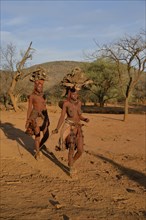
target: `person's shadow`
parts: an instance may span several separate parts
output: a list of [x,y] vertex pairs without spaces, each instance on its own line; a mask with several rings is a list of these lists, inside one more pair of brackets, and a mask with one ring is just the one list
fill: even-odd
[[69,170],[70,171],[69,169],[70,168],[64,165],[64,164],[60,162],[54,154],[55,153],[51,152],[46,148],[44,149],[42,149],[42,153],[49,159],[53,162],[60,168],[69,176],[70,174]]
[[19,147],[20,146],[24,148],[30,153],[33,155],[34,153],[33,144],[34,146],[34,141],[32,137],[27,135],[24,131],[20,129],[15,127],[12,123],[6,122],[4,123],[0,122],[0,127],[2,131],[3,131],[5,135],[8,139],[15,140]]
[[120,164],[119,164],[111,159],[106,157],[102,155],[97,154],[88,152],[88,151],[85,152],[88,154],[90,154],[97,158],[98,158],[109,163],[114,167],[115,167],[120,171],[120,175],[124,175],[126,176],[133,181],[138,183],[140,185],[146,189],[146,174],[131,168],[126,167]]
[[[26,134],[25,133],[24,131],[20,129],[15,127],[14,124],[7,122],[4,123],[0,122],[0,127],[1,129],[4,133],[7,138],[11,140],[15,140],[18,145],[26,149],[30,154],[34,156],[34,139],[30,136]],[[46,149],[42,149],[42,153],[49,159],[59,167],[68,175],[69,175],[69,168],[59,161],[53,153],[48,151],[47,148]]]

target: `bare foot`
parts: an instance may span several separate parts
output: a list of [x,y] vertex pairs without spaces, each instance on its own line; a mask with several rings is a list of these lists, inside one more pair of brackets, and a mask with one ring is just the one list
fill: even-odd
[[34,156],[36,160],[42,159],[42,152],[40,151],[36,151],[35,155]]
[[70,167],[70,177],[74,179],[78,179],[77,172],[77,171],[74,167]]

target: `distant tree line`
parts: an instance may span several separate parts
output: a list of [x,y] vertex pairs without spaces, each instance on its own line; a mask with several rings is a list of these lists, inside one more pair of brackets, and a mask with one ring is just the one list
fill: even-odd
[[[99,59],[95,61],[90,63],[86,63],[81,67],[83,68],[86,75],[86,76],[94,81],[94,83],[92,87],[87,87],[86,89],[82,89],[79,93],[80,99],[81,99],[83,104],[85,105],[88,103],[92,103],[101,107],[103,107],[108,103],[124,103],[125,99],[125,98],[120,88],[119,83],[119,79],[115,64],[109,60]],[[140,78],[134,89],[129,101],[132,103],[143,104],[145,104],[144,103],[146,99],[146,91],[145,86],[146,84],[145,73],[143,73]],[[63,100],[62,93],[63,91],[59,84],[54,86],[51,90],[49,89],[45,91],[45,92],[48,97],[48,98],[52,103],[55,102],[57,103],[62,97]],[[124,86],[126,87],[127,80],[126,79],[126,75],[125,73]],[[123,70],[126,68],[123,64]]]
[[[126,119],[128,112],[128,108],[129,102],[143,103],[146,99],[146,80],[145,76],[146,60],[145,56],[146,52],[146,42],[145,40],[146,34],[142,29],[137,35],[133,36],[125,36],[120,39],[116,42],[110,44],[99,46],[95,41],[95,52],[87,56],[91,59],[90,62],[84,62],[82,67],[86,75],[94,82],[92,86],[81,91],[80,92],[80,97],[85,106],[87,102],[91,102],[95,105],[99,105],[103,107],[110,102],[114,103],[123,102],[125,105],[125,111],[124,120]],[[15,111],[19,110],[18,109],[17,103],[21,101],[26,101],[27,99],[26,86],[25,89],[22,85],[22,80],[24,81],[26,77],[31,73],[31,71],[25,72],[23,67],[26,67],[26,61],[30,58],[32,58],[32,53],[31,42],[26,52],[20,52],[20,61],[18,62],[16,58],[16,47],[12,43],[8,44],[6,48],[1,48],[1,56],[2,58],[0,76],[1,83],[0,92],[0,101],[6,106],[11,103]],[[46,95],[48,103],[56,103],[64,97],[61,96],[62,92],[62,89],[58,83],[51,88],[45,90]]]

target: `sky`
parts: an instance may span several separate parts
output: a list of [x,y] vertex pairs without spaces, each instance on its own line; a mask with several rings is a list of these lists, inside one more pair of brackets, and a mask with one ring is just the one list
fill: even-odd
[[96,42],[100,45],[112,43],[126,35],[134,35],[140,32],[140,30],[146,28],[145,20],[146,14],[146,0],[102,0],[103,1],[95,0],[73,0],[75,1],[68,0],[64,1],[60,0],[24,0],[26,1],[20,0],[15,1],[13,0],[0,0],[0,4],[1,20],[0,29],[1,47],[4,48],[11,43],[16,46],[17,50],[26,51],[31,41],[32,43],[32,48],[36,50],[33,55],[33,59],[29,61],[29,66],[52,61],[85,61],[87,55],[93,52],[97,49]]

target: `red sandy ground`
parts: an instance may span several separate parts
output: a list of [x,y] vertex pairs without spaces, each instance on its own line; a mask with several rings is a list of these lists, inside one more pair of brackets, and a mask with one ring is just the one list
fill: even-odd
[[[75,166],[78,172],[76,178],[71,179],[68,174],[67,159],[67,150],[62,152],[55,152],[55,146],[57,145],[59,134],[55,135],[51,135],[46,144],[48,150],[43,152],[43,156],[39,161],[35,160],[32,154],[33,150],[33,139],[25,134],[24,130],[26,115],[26,109],[22,112],[16,113],[12,111],[1,111],[1,162],[0,166],[1,170],[1,207],[0,218],[10,220],[96,220],[100,219],[109,220],[141,220],[146,219],[146,168],[145,164],[146,160],[145,131],[145,115],[130,114],[126,123],[122,121],[124,115],[112,114],[85,114],[91,121],[83,127],[85,144],[85,151],[81,158],[76,162]],[[48,106],[48,110],[51,122],[50,129],[50,133],[56,126],[60,113],[59,107]]]

